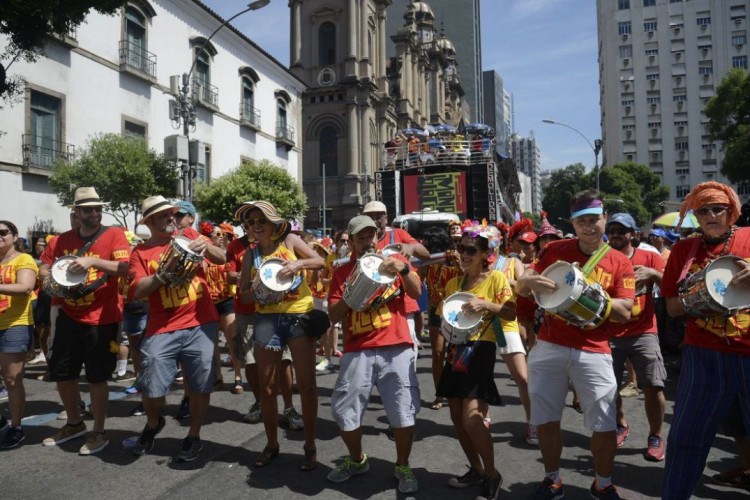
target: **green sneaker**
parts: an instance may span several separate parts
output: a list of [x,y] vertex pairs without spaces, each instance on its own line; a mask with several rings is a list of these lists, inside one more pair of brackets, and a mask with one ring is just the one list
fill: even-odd
[[418,482],[411,469],[408,465],[400,465],[396,464],[394,475],[398,480],[398,490],[402,493],[414,493],[418,491]]
[[355,462],[348,455],[341,464],[335,469],[330,472],[327,477],[328,480],[338,483],[346,481],[355,475],[366,473],[369,469],[369,464],[367,455],[363,453],[363,458],[361,462]]
[[259,423],[262,419],[260,403],[257,400],[250,408],[248,413],[242,417],[243,422],[254,424]]

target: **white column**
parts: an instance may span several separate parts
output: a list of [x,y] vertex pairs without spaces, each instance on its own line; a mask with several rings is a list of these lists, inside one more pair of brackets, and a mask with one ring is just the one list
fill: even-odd
[[291,33],[290,56],[290,65],[299,64],[301,59],[301,41],[302,37],[301,30],[301,2],[298,0],[293,0],[292,13],[290,23]]
[[349,0],[349,5],[348,9],[349,15],[349,39],[348,56],[351,58],[355,58],[357,49],[357,38],[356,40],[357,25],[356,21],[357,17],[357,5],[356,0]]
[[357,117],[357,108],[356,101],[352,103],[348,104],[348,116],[349,124],[348,122],[349,145],[349,174],[358,174],[359,165],[358,144],[359,140],[358,136]]

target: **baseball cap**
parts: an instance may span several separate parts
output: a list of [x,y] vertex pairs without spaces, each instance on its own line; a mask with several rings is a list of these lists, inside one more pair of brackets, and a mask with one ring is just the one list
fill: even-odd
[[616,213],[608,218],[607,225],[614,223],[620,224],[629,229],[637,230],[638,228],[635,221],[631,215],[626,213]]
[[381,212],[383,213],[387,213],[387,209],[385,205],[381,202],[377,201],[371,201],[365,205],[363,210],[363,214],[372,213],[377,213]]
[[196,209],[192,203],[188,201],[183,200],[175,203],[175,206],[178,208],[177,213],[192,215],[196,215]]
[[649,236],[653,235],[658,237],[667,238],[667,234],[665,230],[660,228],[654,228],[649,232]]
[[536,241],[537,237],[536,233],[532,231],[526,231],[516,238],[518,240],[528,243],[533,243]]
[[372,228],[377,229],[375,222],[369,216],[363,215],[359,215],[351,219],[348,225],[347,232],[352,236],[367,228]]

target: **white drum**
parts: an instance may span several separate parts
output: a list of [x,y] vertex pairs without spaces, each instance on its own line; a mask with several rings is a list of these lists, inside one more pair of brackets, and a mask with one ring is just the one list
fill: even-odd
[[381,298],[395,280],[395,275],[381,273],[379,269],[384,260],[383,255],[368,253],[359,258],[354,268],[346,281],[343,295],[343,299],[349,307],[357,311],[362,312],[370,310],[377,299]]
[[689,276],[680,287],[679,297],[688,315],[700,318],[707,318],[715,316],[731,316],[740,310],[750,308],[750,294],[747,290],[728,285],[732,277],[742,269],[736,262],[738,257],[731,255],[725,255],[714,260],[701,270]]
[[481,312],[467,313],[462,308],[468,301],[475,297],[473,294],[465,292],[455,292],[448,297],[443,301],[441,317],[441,333],[449,343],[458,345],[466,343],[479,329],[482,322],[483,315]]
[[44,283],[44,289],[50,296],[68,298],[76,296],[84,286],[87,276],[87,271],[83,271],[79,273],[73,273],[68,268],[70,264],[78,258],[76,255],[68,255],[58,258],[50,267],[50,272]]
[[200,268],[203,260],[203,256],[194,252],[188,248],[190,240],[180,237],[176,237],[172,239],[167,250],[161,256],[156,273],[157,278],[168,286],[185,286],[189,284]]
[[268,304],[281,301],[286,293],[292,288],[294,280],[294,274],[283,278],[278,277],[280,271],[284,268],[285,260],[278,258],[269,258],[263,262],[257,272],[256,278],[256,282],[254,286],[255,300],[261,304]]
[[384,257],[388,257],[392,255],[401,253],[401,248],[402,250],[401,244],[392,244],[384,247],[380,250],[380,254]]

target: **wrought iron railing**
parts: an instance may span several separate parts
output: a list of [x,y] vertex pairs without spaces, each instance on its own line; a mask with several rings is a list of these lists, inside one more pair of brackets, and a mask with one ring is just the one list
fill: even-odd
[[287,141],[291,143],[295,143],[294,136],[294,128],[284,123],[277,123],[276,130],[276,136],[277,140],[282,140]]
[[22,141],[23,164],[26,166],[32,166],[42,168],[51,169],[58,160],[69,162],[75,157],[75,146],[71,144],[65,143],[51,139],[47,137],[28,134],[22,134]]
[[218,88],[205,81],[198,78],[194,78],[193,81],[194,94],[200,103],[207,104],[218,108]]
[[464,165],[484,163],[493,160],[493,153],[495,149],[495,139],[483,138],[482,139],[470,140],[433,139],[426,141],[415,141],[410,144],[403,140],[400,144],[389,143],[381,147],[382,162],[379,168],[389,170],[393,169],[412,168],[433,165]]
[[120,64],[144,73],[153,78],[156,78],[156,55],[146,50],[137,44],[122,39],[119,43],[119,54]]
[[240,105],[240,118],[242,123],[248,124],[256,128],[260,128],[261,120],[260,110],[248,105]]

